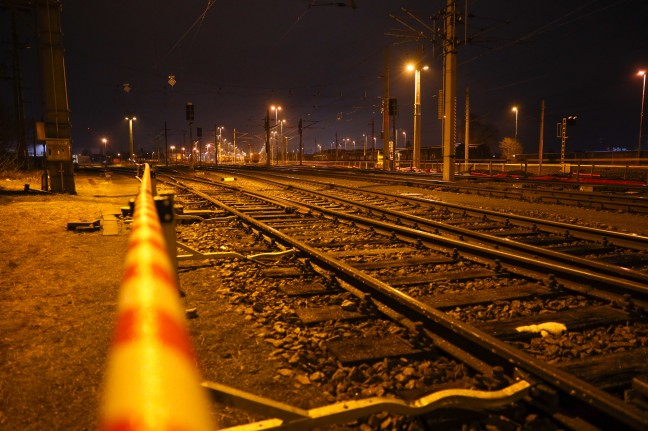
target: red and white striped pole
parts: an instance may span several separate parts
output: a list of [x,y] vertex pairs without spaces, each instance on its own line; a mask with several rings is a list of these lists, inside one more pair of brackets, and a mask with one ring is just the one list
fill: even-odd
[[118,306],[118,315],[104,384],[100,427],[100,431],[172,430],[177,431],[214,430],[209,411],[208,395],[200,386],[200,379],[186,325],[184,306],[180,303],[175,268],[168,253],[153,197],[150,168],[146,165],[134,212]]

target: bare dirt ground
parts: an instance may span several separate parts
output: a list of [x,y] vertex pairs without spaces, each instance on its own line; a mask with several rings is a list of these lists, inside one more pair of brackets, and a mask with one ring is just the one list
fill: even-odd
[[[101,231],[67,231],[67,223],[99,221],[103,214],[116,212],[138,193],[139,183],[136,179],[113,176],[110,181],[98,174],[76,174],[75,179],[76,195],[39,193],[40,180],[36,178],[0,179],[0,310],[0,426],[0,430],[92,430],[98,427],[102,383],[114,322],[129,228],[122,225],[118,235],[104,236]],[[199,307],[199,318],[190,320],[190,329],[201,373],[205,378],[275,399],[289,400],[305,408],[326,403],[314,388],[299,388],[275,380],[279,363],[269,357],[273,346],[256,340],[257,326],[219,296],[220,281],[198,270],[191,273],[182,287],[187,293],[187,307]],[[218,406],[214,410],[214,422],[221,428],[260,419],[239,410]],[[24,193],[24,184],[29,184],[32,191]]]
[[[138,191],[137,179],[107,181],[103,177],[84,176],[75,178],[77,195],[52,195],[33,192],[23,193],[24,181],[2,179],[0,183],[0,265],[2,287],[0,291],[0,359],[0,428],[5,430],[90,429],[95,428],[99,389],[111,333],[127,239],[127,229],[114,236],[105,236],[99,231],[82,233],[67,230],[67,222],[99,220],[105,212],[117,211]],[[33,189],[39,188],[39,183],[27,179]]]
[[[24,184],[29,183],[32,190],[40,188],[38,178],[0,179],[0,364],[0,430],[89,430],[97,427],[102,379],[112,332],[129,229],[123,225],[118,235],[104,236],[101,230],[81,232],[66,230],[68,222],[100,220],[103,214],[115,212],[138,192],[139,182],[133,178],[114,177],[110,180],[97,174],[85,174],[75,176],[76,195],[24,192]],[[200,308],[200,318],[190,320],[190,330],[204,377],[273,398],[291,401],[303,408],[329,403],[311,386],[296,387],[273,379],[280,364],[271,358],[272,345],[256,341],[257,325],[227,303],[219,293],[220,281],[198,270],[193,272],[184,288],[191,299],[191,306]],[[642,216],[483,198],[479,198],[478,206],[501,210],[509,208],[523,214],[549,210],[556,211],[571,219],[620,230],[648,234],[648,217]],[[220,406],[213,415],[220,426],[231,426],[243,420],[254,418]],[[438,192],[439,200],[475,202],[476,197]]]

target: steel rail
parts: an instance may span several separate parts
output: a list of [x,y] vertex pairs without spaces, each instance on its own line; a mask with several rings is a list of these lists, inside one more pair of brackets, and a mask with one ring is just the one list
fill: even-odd
[[[564,265],[576,266],[591,271],[598,271],[605,276],[618,277],[640,283],[648,283],[648,275],[643,273],[626,268],[582,258],[509,239],[495,236],[465,228],[431,220],[424,217],[413,215],[403,212],[379,207],[343,198],[331,196],[320,192],[303,189],[296,186],[290,186],[308,193],[324,197],[358,207],[362,207],[371,211],[390,215],[402,221],[406,220],[418,225],[418,230],[422,226],[437,229],[441,229],[462,236],[465,240],[471,238],[483,245],[483,243],[492,244],[501,250],[506,249],[520,253],[524,253],[527,257],[535,259],[542,258]],[[315,206],[311,207],[320,208]]]
[[[625,288],[634,293],[641,293],[648,301],[648,275],[627,268],[595,261],[527,244],[517,241],[503,238],[440,222],[398,211],[386,209],[352,200],[333,196],[294,185],[287,185],[278,181],[263,179],[280,186],[299,190],[303,192],[373,211],[391,215],[401,221],[406,220],[419,225],[419,229],[421,225],[436,229],[442,229],[461,236],[464,240],[448,246],[461,247],[470,238],[478,242],[476,245],[481,248],[484,242],[493,244],[501,251],[505,249],[515,252],[520,257],[525,257],[534,261],[540,258],[545,259],[544,263],[549,264],[553,263],[559,267],[566,266],[572,268],[576,267],[585,272],[586,281],[581,279],[581,283],[591,280],[612,286],[610,290],[614,291],[616,287],[624,286],[623,280],[630,281],[633,285],[625,285]],[[645,242],[648,247],[648,237],[637,237],[632,235],[620,233],[614,237],[626,239],[630,237]],[[607,231],[576,226],[578,232],[597,232],[597,235],[607,234]],[[570,226],[563,223],[547,221],[548,225],[554,227],[562,232]],[[335,214],[335,212],[309,203],[300,203],[305,207]],[[507,216],[495,211],[485,210],[474,210],[480,214],[487,214],[506,218]],[[539,221],[529,217],[512,215],[518,219],[530,223]],[[437,201],[439,205],[462,209],[466,209],[459,205],[442,203]],[[398,199],[404,199],[400,196],[387,193],[385,195]],[[259,197],[267,199],[265,195],[258,194]],[[346,186],[340,186],[345,189],[353,189]],[[423,199],[415,199],[424,202],[428,202]],[[367,222],[363,217],[360,221]],[[396,225],[390,228],[399,227]]]
[[[401,196],[386,192],[377,193],[364,190],[363,193],[378,194],[401,200],[418,202],[464,211],[468,213],[491,216],[496,218],[512,220],[523,226],[532,227],[541,224],[548,232],[562,233],[569,232],[573,237],[589,240],[595,240],[604,237],[611,244],[627,248],[644,251],[648,251],[648,236],[606,230],[547,220],[541,220],[530,217],[484,209],[469,207],[464,205],[449,203],[417,196]],[[282,179],[291,179],[302,182],[309,182],[321,185],[323,183],[296,177],[278,176]],[[357,192],[357,188],[331,183],[326,183],[340,189],[345,189]],[[263,174],[265,175],[276,176],[273,174]]]
[[[524,198],[525,194],[543,195],[558,200],[562,199],[586,204],[607,205],[615,205],[615,209],[621,208],[630,210],[634,208],[640,213],[648,213],[648,199],[640,197],[626,196],[612,196],[601,193],[578,192],[579,196],[574,197],[576,192],[556,190],[543,190],[525,189],[521,191],[517,189],[497,189],[461,184],[456,182],[450,183],[440,179],[422,178],[417,174],[409,174],[405,172],[396,173],[390,172],[389,173],[360,171],[356,170],[344,172],[327,170],[325,176],[356,180],[363,180],[363,178],[358,178],[358,174],[364,176],[364,181],[368,177],[372,181],[388,184],[394,184],[421,187],[440,187],[464,191],[481,195],[500,195],[504,197]],[[322,175],[322,169],[315,171],[310,171],[315,175]],[[298,169],[290,168],[283,170],[294,172]],[[299,172],[309,171],[300,167]],[[559,182],[559,186],[565,186],[565,182]],[[529,182],[524,180],[514,180],[518,182]],[[645,191],[647,187],[638,188]],[[497,183],[504,180],[496,179]],[[581,185],[574,182],[574,186]],[[471,177],[470,180],[478,180]],[[228,168],[219,168],[223,170]],[[534,184],[543,184],[535,182]]]
[[[422,322],[426,328],[446,339],[451,340],[459,338],[462,343],[468,342],[483,355],[495,361],[512,375],[516,367],[544,381],[548,385],[556,388],[566,395],[606,415],[608,420],[637,429],[647,429],[648,419],[645,414],[632,406],[580,379],[531,356],[468,323],[456,319],[392,287],[388,284],[354,268],[350,265],[316,249],[303,242],[281,232],[273,227],[223,203],[206,193],[192,190],[195,194],[229,212],[272,237],[285,243],[301,251],[320,266],[353,283],[358,290],[406,316],[412,320]],[[440,241],[478,251],[477,247],[426,233],[431,240]],[[492,250],[487,250],[502,259],[513,260],[514,256]],[[420,235],[420,231],[391,225],[390,228],[398,228],[404,233]],[[337,215],[361,221],[361,218],[344,214]],[[267,199],[260,194],[246,192],[246,194]],[[190,187],[178,182],[176,186],[190,189]],[[563,269],[574,274],[568,267]],[[586,278],[586,274],[575,273]]]

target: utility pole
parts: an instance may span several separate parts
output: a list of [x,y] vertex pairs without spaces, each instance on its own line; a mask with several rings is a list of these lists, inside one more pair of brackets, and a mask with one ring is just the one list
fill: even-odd
[[61,24],[61,0],[37,0],[37,18],[41,55],[41,73],[43,82],[44,118],[44,137],[46,145],[46,167],[51,191],[57,193],[65,192],[71,194],[76,194],[72,159],[71,128],[64,60],[63,35]]
[[561,139],[561,168],[562,174],[566,173],[565,159],[566,143],[567,138],[568,138],[566,130],[567,130],[567,125],[574,125],[578,117],[574,115],[570,115],[562,118],[562,122],[558,124],[558,135]]
[[371,127],[371,157],[373,168],[375,168],[376,161],[375,152],[375,121],[373,117],[372,116]]
[[300,118],[298,123],[299,141],[299,165],[302,166],[303,164],[303,134],[302,123],[302,119]]
[[544,134],[544,130],[545,102],[546,101],[542,100],[541,105],[541,114],[540,127],[539,140],[538,163],[538,175],[541,175],[543,159],[543,152]]
[[391,170],[396,170],[396,148],[397,144],[396,121],[396,117],[398,112],[397,103],[397,98],[390,98],[390,111],[393,107],[392,118],[393,137],[394,141],[390,141],[390,152],[391,166]]
[[382,106],[383,104],[383,170],[388,170],[389,168],[390,143],[389,136],[389,104],[390,98],[389,75],[389,48],[388,45],[385,49],[384,67],[383,78],[384,88],[383,101]]
[[190,138],[190,168],[193,169],[194,167],[194,144],[192,130],[192,125],[194,118],[194,107],[192,102],[186,102],[186,120],[188,123]]
[[[19,45],[19,38],[16,23],[16,13],[15,6],[10,5],[11,11],[12,44],[13,58],[13,75],[15,98],[15,108],[17,121],[16,126],[17,137],[18,143],[17,147],[18,167],[21,169],[27,168],[28,162],[28,153],[26,140],[25,125],[24,100],[22,89],[21,64]],[[36,157],[36,153],[34,150],[34,157]]]
[[470,93],[468,85],[465,91],[466,102],[465,111],[465,149],[464,153],[465,163],[465,168],[464,166],[465,171],[468,171],[469,159],[469,135],[470,113],[470,101],[469,103]]
[[167,125],[167,121],[165,120],[164,124],[164,128],[165,146],[165,166],[168,166],[168,136]]
[[215,153],[214,160],[216,165],[220,164],[219,163],[219,151],[220,145],[218,133],[218,128],[215,124],[214,127],[214,137]]
[[335,137],[335,161],[337,165],[338,157],[338,134],[336,130]]
[[269,110],[268,108],[266,115],[264,125],[266,133],[266,163],[267,167],[271,167],[271,162],[270,141],[270,129]]
[[443,181],[454,181],[455,177],[455,136],[456,112],[455,108],[456,98],[456,84],[457,74],[456,70],[455,29],[455,0],[447,0],[445,20],[444,65],[445,69],[444,90],[444,105],[445,119],[443,125],[444,134],[443,151],[444,164],[443,167]]
[[427,66],[423,67],[421,64],[422,58],[422,45],[419,45],[419,48],[417,52],[416,64],[414,65],[415,83],[414,108],[413,117],[414,117],[413,132],[412,167],[413,169],[420,169],[421,150],[421,99],[420,76],[421,70],[422,68],[427,69]]
[[201,127],[197,127],[197,133],[198,153],[198,159],[199,163],[202,163],[203,162],[202,157],[202,129]]

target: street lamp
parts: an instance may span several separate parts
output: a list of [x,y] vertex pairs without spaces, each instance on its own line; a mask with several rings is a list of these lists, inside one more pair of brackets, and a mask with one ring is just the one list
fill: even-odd
[[420,73],[421,69],[428,70],[429,66],[420,66],[420,64],[407,64],[407,70],[415,72],[415,89],[414,112],[414,124],[413,128],[414,134],[413,150],[412,167],[416,169],[420,168],[420,155],[421,145],[420,141],[421,131],[421,111],[420,88]]
[[104,145],[104,160],[106,159],[107,153],[107,138],[103,137],[102,140],[101,140]]
[[[270,109],[275,112],[275,128],[278,124],[278,112],[283,109],[282,108],[281,106],[276,106],[272,105]],[[277,139],[275,139],[275,160],[278,164],[278,160],[279,156],[278,155],[279,147]]]
[[638,76],[643,76],[643,85],[642,94],[641,109],[640,122],[639,131],[638,152],[638,157],[641,157],[641,145],[643,137],[643,127],[644,105],[645,96],[646,82],[646,71],[638,71]]
[[136,117],[134,116],[128,116],[124,118],[129,122],[129,138],[130,160],[134,160],[133,131],[133,123],[136,119]]
[[282,159],[285,164],[286,161],[287,143],[284,143],[283,138],[283,126],[286,121],[284,118],[280,123],[280,127],[279,140],[282,150]]
[[174,163],[176,162],[174,161],[176,161],[174,156],[175,156],[174,154],[175,146],[173,145],[170,146],[171,152],[171,158]]
[[515,139],[517,142],[518,136],[518,111],[519,111],[517,106],[514,106],[512,109],[513,112],[515,112]]

